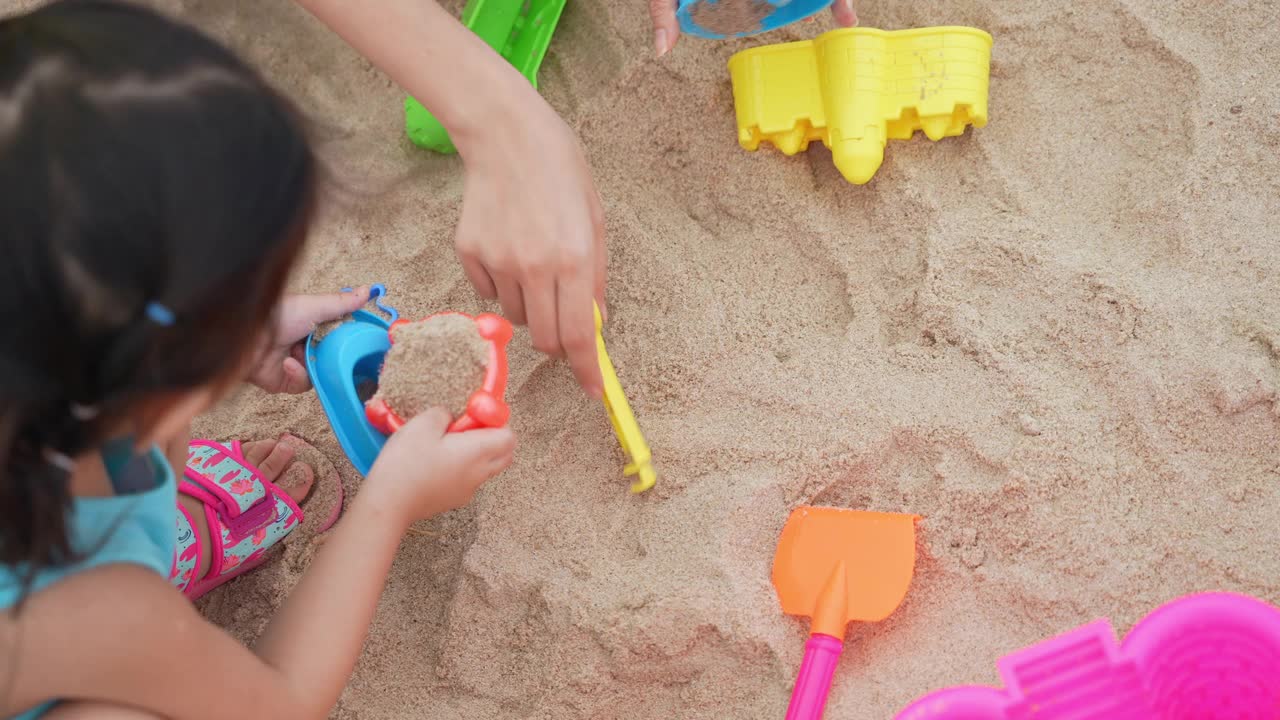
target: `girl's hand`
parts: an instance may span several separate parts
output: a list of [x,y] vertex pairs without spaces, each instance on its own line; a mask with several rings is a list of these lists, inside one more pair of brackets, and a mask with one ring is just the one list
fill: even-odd
[[603,208],[585,158],[574,133],[528,83],[519,77],[516,86],[494,94],[507,105],[490,115],[491,122],[478,133],[464,127],[454,132],[454,140],[467,168],[462,212],[456,235],[456,248],[467,275],[481,297],[498,299],[507,318],[517,324],[528,324],[535,349],[567,360],[579,384],[592,396],[602,398],[603,386],[595,339],[593,301],[599,303],[603,313],[606,267]]
[[[673,48],[680,33],[676,12],[677,8],[677,0],[649,0],[650,13],[655,31],[655,50],[658,57],[663,56]],[[836,24],[842,27],[851,27],[857,25],[857,16],[854,7],[854,0],[834,0],[831,8]]]
[[435,408],[415,417],[390,437],[369,474],[364,492],[374,494],[384,509],[395,514],[406,524],[464,506],[470,502],[478,487],[511,465],[515,446],[514,434],[507,428],[472,430],[460,433],[447,433],[446,428],[452,420],[446,410]]
[[301,393],[311,389],[311,382],[305,368],[304,341],[319,323],[338,319],[363,307],[369,300],[369,287],[361,287],[349,292],[320,295],[295,295],[286,297],[281,304],[275,326],[265,342],[265,348],[248,381],[270,393]]

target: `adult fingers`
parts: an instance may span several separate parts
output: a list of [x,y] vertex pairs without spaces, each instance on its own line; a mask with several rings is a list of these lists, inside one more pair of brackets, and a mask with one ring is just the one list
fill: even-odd
[[499,302],[507,319],[517,325],[523,325],[527,323],[527,317],[524,297],[520,284],[510,277],[504,276],[494,278]]
[[498,297],[496,285],[483,263],[472,257],[460,254],[460,259],[465,273],[478,295],[486,299],[494,299]]
[[656,55],[660,57],[669,52],[674,46],[679,35],[679,27],[676,15],[676,0],[649,0],[649,8],[654,30],[654,46]]
[[523,295],[532,344],[536,350],[555,357],[564,357],[560,341],[557,314],[557,298],[554,281],[544,280],[525,286]]
[[607,320],[608,314],[606,299],[607,267],[607,244],[605,238],[605,224],[603,208],[598,192],[596,192],[592,211],[593,227],[595,238],[594,269],[595,299],[599,306],[602,318]]
[[832,12],[837,25],[844,27],[852,27],[857,25],[858,21],[854,4],[854,0],[835,0],[832,6]]
[[586,272],[563,277],[558,286],[559,332],[561,345],[577,381],[587,393],[598,399],[603,397],[603,382],[595,340],[594,314],[592,310],[592,281]]

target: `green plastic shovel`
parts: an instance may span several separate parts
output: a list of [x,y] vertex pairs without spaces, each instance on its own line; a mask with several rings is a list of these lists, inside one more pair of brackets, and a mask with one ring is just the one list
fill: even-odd
[[[511,64],[537,89],[537,74],[563,10],[566,0],[469,0],[463,11],[462,23],[477,35]],[[450,154],[457,152],[445,129],[435,117],[415,99],[409,97],[405,99],[406,131],[413,144],[441,153]]]

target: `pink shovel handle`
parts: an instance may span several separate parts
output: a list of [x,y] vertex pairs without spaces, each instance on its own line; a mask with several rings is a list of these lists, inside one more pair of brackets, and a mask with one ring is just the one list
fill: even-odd
[[833,674],[839,660],[843,645],[842,640],[824,634],[814,633],[807,642],[805,654],[796,681],[785,720],[821,720],[826,703]]

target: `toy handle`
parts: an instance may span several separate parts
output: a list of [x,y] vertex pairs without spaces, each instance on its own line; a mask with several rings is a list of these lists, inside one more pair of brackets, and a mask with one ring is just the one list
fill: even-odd
[[796,681],[786,716],[786,720],[821,720],[824,711],[833,675],[842,651],[843,641],[834,637],[819,633],[814,633],[807,642],[805,654]]

